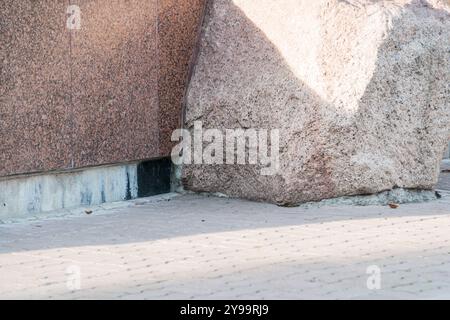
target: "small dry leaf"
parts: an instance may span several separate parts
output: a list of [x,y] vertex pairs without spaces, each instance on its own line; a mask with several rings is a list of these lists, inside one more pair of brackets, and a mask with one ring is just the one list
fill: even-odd
[[393,209],[397,209],[399,206],[399,204],[395,203],[389,203],[389,207]]

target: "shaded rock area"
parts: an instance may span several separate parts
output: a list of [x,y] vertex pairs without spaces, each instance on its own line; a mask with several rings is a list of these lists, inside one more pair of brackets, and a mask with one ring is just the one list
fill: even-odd
[[185,189],[201,192],[223,193],[229,196],[289,205],[344,196],[373,194],[394,189],[432,190],[438,181],[440,162],[450,136],[450,10],[445,1],[414,1],[272,0],[210,0],[207,8],[197,61],[187,92],[185,126],[192,130],[195,121],[201,121],[205,128],[224,129],[278,129],[280,133],[279,150],[280,168],[275,175],[261,176],[261,165],[237,164],[200,164],[184,165],[183,180]]

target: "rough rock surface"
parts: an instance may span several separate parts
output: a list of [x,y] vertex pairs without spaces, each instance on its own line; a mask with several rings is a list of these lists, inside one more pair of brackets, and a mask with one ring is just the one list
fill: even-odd
[[280,170],[274,176],[261,176],[259,165],[184,165],[183,180],[185,188],[194,191],[219,192],[227,195],[288,205],[343,196],[375,193],[397,188],[414,189],[432,189],[438,180],[439,166],[444,149],[450,138],[450,9],[443,0],[426,1],[410,0],[379,1],[363,0],[210,0],[207,8],[197,63],[188,88],[185,125],[192,129],[194,121],[202,121],[204,128],[230,129],[235,128],[280,129]]

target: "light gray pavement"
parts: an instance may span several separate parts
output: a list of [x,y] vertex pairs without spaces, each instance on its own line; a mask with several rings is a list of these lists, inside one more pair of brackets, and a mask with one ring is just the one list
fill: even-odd
[[[450,298],[450,193],[444,192],[440,200],[425,203],[401,205],[397,210],[382,206],[337,206],[282,208],[272,205],[239,200],[192,195],[168,195],[95,208],[90,216],[78,210],[0,225],[0,298],[7,299],[190,299],[363,299],[376,298],[407,299]],[[376,289],[377,271],[380,271],[380,290]]]

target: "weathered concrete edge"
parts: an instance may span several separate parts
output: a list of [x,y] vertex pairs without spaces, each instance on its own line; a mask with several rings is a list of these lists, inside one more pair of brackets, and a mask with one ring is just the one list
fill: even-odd
[[338,198],[325,199],[318,202],[310,202],[299,205],[305,207],[312,207],[331,206],[344,205],[363,206],[380,205],[384,206],[392,203],[397,204],[419,203],[431,201],[439,199],[442,196],[441,191],[433,190],[412,189],[396,188],[397,189],[388,190],[374,194],[368,195],[359,195],[336,197]]
[[[293,207],[312,208],[326,206],[339,206],[341,205],[356,206],[387,205],[391,203],[401,204],[426,202],[436,200],[443,196],[450,196],[450,192],[443,190],[431,190],[409,189],[398,188],[369,195],[357,195],[345,196],[327,199],[315,202],[299,203],[288,207]],[[184,194],[202,195],[210,197],[214,197],[235,199],[239,199],[220,193],[196,192],[188,190],[183,190]]]
[[137,197],[137,164],[127,164],[123,165],[91,168],[83,170],[39,175],[23,176],[0,181],[0,219],[6,218],[30,215],[62,209],[68,209],[80,206],[95,205]]
[[[125,200],[130,200],[153,195],[166,193],[170,191],[170,186],[159,186],[171,177],[159,176],[150,176],[145,171],[145,165],[154,163],[158,165],[156,161],[151,162],[141,162],[95,167],[62,172],[56,172],[19,176],[0,180],[0,220],[33,216],[54,211],[107,204]],[[161,170],[155,170],[163,175],[167,174]],[[146,190],[149,185],[151,190]]]
[[[47,220],[62,220],[80,217],[105,215],[115,213],[119,210],[139,206],[149,205],[164,201],[169,201],[181,195],[177,193],[166,193],[164,194],[129,200],[124,200],[92,206],[81,206],[71,209],[61,209],[37,214],[20,216],[4,219],[0,219],[0,224],[4,225],[15,224],[27,224]],[[88,215],[85,210],[88,210],[93,213]]]

